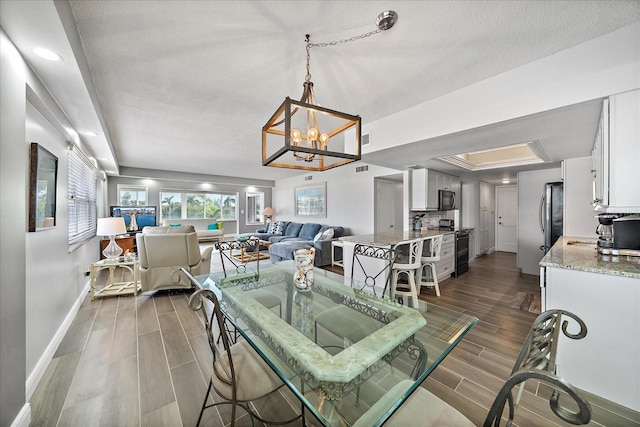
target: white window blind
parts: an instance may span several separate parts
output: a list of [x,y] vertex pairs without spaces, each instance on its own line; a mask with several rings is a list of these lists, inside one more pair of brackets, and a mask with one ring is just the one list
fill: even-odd
[[97,209],[96,205],[97,183],[97,170],[83,154],[78,152],[78,149],[73,149],[69,151],[68,184],[68,210],[69,232],[69,245],[75,245],[96,236]]

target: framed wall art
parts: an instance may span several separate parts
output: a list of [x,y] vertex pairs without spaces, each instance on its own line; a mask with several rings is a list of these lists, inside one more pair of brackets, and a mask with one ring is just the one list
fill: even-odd
[[326,182],[314,184],[295,187],[295,216],[316,217],[326,217],[327,208],[326,187]]
[[28,231],[32,232],[55,227],[56,223],[56,208],[57,180],[58,158],[37,143],[30,143],[29,194],[29,208]]

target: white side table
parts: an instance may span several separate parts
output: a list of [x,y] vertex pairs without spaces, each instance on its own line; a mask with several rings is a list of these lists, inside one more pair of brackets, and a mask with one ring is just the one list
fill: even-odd
[[[125,261],[122,256],[116,261],[101,260],[92,264],[90,268],[90,285],[91,301],[98,297],[128,295],[136,295],[141,288],[141,284],[139,280],[138,273],[139,264],[137,260]],[[124,268],[130,272],[132,276],[132,281],[114,282],[114,274],[116,268]],[[101,289],[96,289],[96,280],[100,272],[105,269],[109,269],[109,278],[107,284]]]
[[343,248],[345,243],[341,240],[333,240],[332,243],[332,266],[338,266],[344,268],[344,252],[343,254],[343,258],[339,260],[336,259],[336,255],[335,250],[336,247]]

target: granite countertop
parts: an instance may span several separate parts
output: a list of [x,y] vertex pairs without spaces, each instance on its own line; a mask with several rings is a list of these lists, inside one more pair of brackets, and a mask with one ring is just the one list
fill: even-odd
[[600,255],[597,251],[596,246],[597,239],[593,238],[586,238],[563,236],[558,239],[551,249],[543,258],[540,262],[540,266],[552,267],[604,274],[635,278],[640,278],[640,257]]
[[340,238],[340,240],[344,241],[377,246],[392,246],[399,242],[419,238],[427,238],[439,236],[456,232],[452,230],[429,230],[425,231],[398,231],[378,233],[363,235],[345,236]]

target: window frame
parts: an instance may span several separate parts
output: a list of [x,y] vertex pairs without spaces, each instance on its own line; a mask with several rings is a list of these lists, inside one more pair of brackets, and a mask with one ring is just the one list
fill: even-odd
[[[236,192],[214,192],[187,190],[161,189],[158,194],[159,198],[160,212],[160,221],[169,220],[179,220],[208,219],[220,221],[238,221],[238,204],[239,194]],[[203,217],[188,217],[188,198],[192,195],[200,195],[205,199],[209,196],[220,196],[220,218],[208,218],[205,216],[206,208],[203,208]],[[180,195],[180,218],[165,218],[163,201],[165,193],[166,194]],[[234,208],[234,218],[229,217],[229,218],[222,217],[224,198],[228,197],[231,196],[235,199]],[[206,200],[203,200],[204,201],[206,206]]]
[[68,152],[68,168],[67,172],[68,178],[67,190],[68,208],[68,235],[69,253],[89,240],[96,236],[97,222],[97,198],[98,170],[95,166],[78,148],[72,147]]
[[[263,212],[265,208],[265,197],[264,192],[247,192],[245,197],[246,211],[246,216],[245,220],[247,225],[264,225],[264,217]],[[255,198],[258,202],[256,207],[250,202],[250,198]]]
[[[149,206],[148,200],[149,194],[148,190],[148,186],[144,185],[137,185],[121,184],[117,184],[117,194],[118,206]],[[127,205],[122,203],[121,193],[126,191],[133,192],[137,193],[144,192],[145,198],[145,203],[139,203],[138,199],[138,204],[134,205]]]

